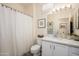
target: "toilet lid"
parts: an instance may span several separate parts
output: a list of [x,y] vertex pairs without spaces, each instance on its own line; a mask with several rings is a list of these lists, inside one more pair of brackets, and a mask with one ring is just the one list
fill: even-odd
[[40,49],[40,46],[39,45],[35,45],[33,46],[32,46],[31,50],[36,50]]

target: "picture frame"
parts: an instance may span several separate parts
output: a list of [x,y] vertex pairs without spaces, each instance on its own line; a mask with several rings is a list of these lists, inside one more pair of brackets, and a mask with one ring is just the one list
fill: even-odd
[[38,28],[45,28],[46,26],[46,19],[44,18],[40,19],[38,19]]

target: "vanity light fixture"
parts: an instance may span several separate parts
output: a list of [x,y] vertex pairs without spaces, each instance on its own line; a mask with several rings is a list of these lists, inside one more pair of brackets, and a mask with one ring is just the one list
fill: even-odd
[[53,9],[53,12],[55,12],[55,9]]
[[58,12],[60,8],[57,8],[57,10]]
[[59,11],[60,11],[67,8],[72,8],[72,5],[71,4],[67,4],[65,5],[64,5],[60,8],[55,8],[51,11],[53,11],[53,13]]
[[71,4],[67,4],[66,6],[70,8],[71,8]]
[[48,14],[52,14],[52,11],[49,11]]

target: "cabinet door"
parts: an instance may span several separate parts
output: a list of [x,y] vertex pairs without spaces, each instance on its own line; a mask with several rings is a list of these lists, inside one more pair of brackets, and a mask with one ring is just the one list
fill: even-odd
[[68,54],[68,46],[67,46],[60,44],[55,44],[54,51],[54,56],[67,56]]
[[42,56],[52,56],[52,43],[50,42],[42,41]]
[[79,56],[79,48],[73,47],[69,47],[69,56]]

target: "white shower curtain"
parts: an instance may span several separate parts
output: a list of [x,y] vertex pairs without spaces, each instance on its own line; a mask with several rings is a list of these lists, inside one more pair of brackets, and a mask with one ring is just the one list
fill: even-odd
[[[2,14],[1,17],[2,19],[0,19],[1,21],[0,22],[1,22],[1,28],[0,29],[1,29],[1,35],[0,35],[1,36],[1,39],[0,40],[1,40],[1,46],[0,47],[1,47],[1,52],[0,53],[1,55],[9,55],[10,54],[10,51],[9,48],[10,48],[9,42],[10,43],[10,32],[9,31],[10,31],[10,27],[9,26],[10,23],[9,23],[9,19],[10,18],[8,14],[9,14],[9,9],[8,8],[6,9],[6,7],[1,7],[1,14]],[[7,14],[7,15],[6,15]],[[8,18],[9,17],[9,18]]]
[[17,49],[16,36],[16,11],[12,10],[11,11],[11,22],[12,34],[12,39],[13,49],[12,47],[13,51],[13,53],[12,51],[13,55],[17,55]]
[[29,51],[32,44],[32,17],[25,15],[19,12],[12,10],[14,9],[7,8],[4,6],[0,6],[0,55],[20,55],[24,54],[24,53]]

